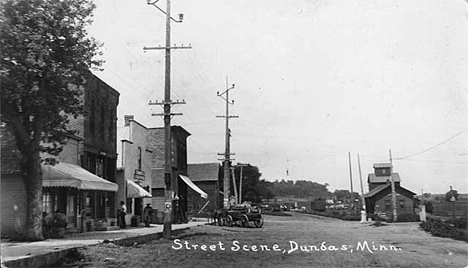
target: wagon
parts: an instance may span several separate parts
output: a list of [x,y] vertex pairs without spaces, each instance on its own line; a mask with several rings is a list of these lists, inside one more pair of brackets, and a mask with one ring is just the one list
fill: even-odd
[[262,217],[260,207],[252,205],[251,206],[243,205],[238,205],[233,207],[227,211],[225,221],[227,226],[232,226],[236,223],[242,227],[249,227],[249,222],[253,222],[255,227],[259,228],[262,227],[264,222]]

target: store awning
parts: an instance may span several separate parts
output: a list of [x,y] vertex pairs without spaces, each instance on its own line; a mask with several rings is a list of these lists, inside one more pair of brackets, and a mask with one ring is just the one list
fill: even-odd
[[191,188],[195,191],[199,193],[200,194],[202,198],[208,198],[208,195],[202,190],[197,186],[187,177],[183,175],[179,175],[184,182]]
[[153,196],[136,183],[134,181],[128,180],[127,181],[127,198],[138,198],[151,197]]
[[114,183],[108,181],[95,175],[81,167],[77,165],[61,162],[54,165],[42,165],[43,177],[43,187],[67,187],[76,188],[82,190],[92,190],[109,191],[116,192],[118,188],[118,185]]

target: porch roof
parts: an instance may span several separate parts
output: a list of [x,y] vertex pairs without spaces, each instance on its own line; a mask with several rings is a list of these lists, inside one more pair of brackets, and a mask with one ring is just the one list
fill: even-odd
[[43,179],[43,187],[68,187],[75,188],[83,190],[94,190],[109,191],[116,192],[118,188],[118,185],[97,176],[77,165],[72,164],[68,163],[61,162],[54,165],[42,165]]

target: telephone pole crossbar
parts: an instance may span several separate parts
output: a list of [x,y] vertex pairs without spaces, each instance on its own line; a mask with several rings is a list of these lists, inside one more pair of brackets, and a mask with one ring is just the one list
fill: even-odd
[[170,47],[172,46],[163,47],[159,46],[160,47],[144,47],[143,49],[144,51],[151,50],[158,50],[175,49],[191,49],[192,47],[191,45],[187,46],[183,46],[184,45],[180,46],[174,46]]

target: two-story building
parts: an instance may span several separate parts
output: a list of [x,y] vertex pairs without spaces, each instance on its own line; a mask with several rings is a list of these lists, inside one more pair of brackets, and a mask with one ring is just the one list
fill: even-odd
[[391,163],[377,163],[373,165],[374,173],[368,174],[368,182],[369,192],[364,195],[366,207],[366,212],[369,214],[380,214],[390,218],[393,217],[392,192],[392,178],[395,186],[397,215],[414,213],[415,203],[414,197],[416,194],[400,185],[401,181],[399,174],[392,171],[393,167]]
[[151,163],[152,153],[147,146],[147,128],[143,125],[136,121],[132,115],[124,115],[124,126],[117,128],[117,135],[118,139],[121,143],[117,149],[118,154],[117,163],[117,183],[119,187],[117,194],[117,200],[125,201],[127,209],[126,222],[130,224],[131,216],[138,215],[142,219],[144,206],[152,202],[152,196],[149,192],[151,191]]
[[172,219],[174,223],[188,221],[187,208],[187,187],[190,187],[205,197],[208,196],[190,180],[188,176],[187,151],[187,139],[191,134],[180,126],[172,126],[171,129],[171,189],[166,188],[166,184],[164,179],[165,175],[165,151],[164,128],[149,128],[147,138],[149,149],[153,152],[152,157],[152,193],[153,199],[152,203],[153,207],[159,211],[165,211],[165,203],[167,200],[166,191],[170,190],[173,200],[172,205],[173,209]]

